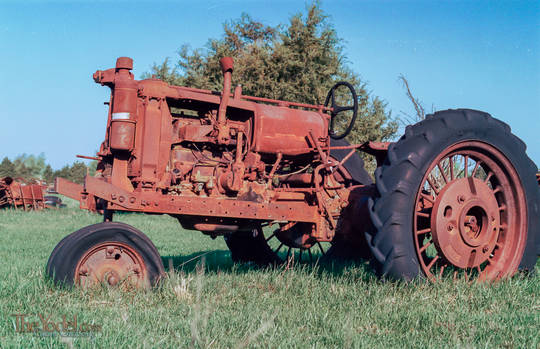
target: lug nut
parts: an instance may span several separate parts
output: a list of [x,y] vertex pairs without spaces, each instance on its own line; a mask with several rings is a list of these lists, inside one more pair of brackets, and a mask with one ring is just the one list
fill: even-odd
[[459,195],[457,198],[458,203],[462,204],[463,203],[465,202],[465,197],[463,195]]
[[114,248],[112,246],[108,246],[110,247],[107,247],[106,252],[107,250],[107,254],[112,254],[114,252]]
[[447,226],[447,230],[449,231],[452,231],[454,228],[452,224],[450,224]]

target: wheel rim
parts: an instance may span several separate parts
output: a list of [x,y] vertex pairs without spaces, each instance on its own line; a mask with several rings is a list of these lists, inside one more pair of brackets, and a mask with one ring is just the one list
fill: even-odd
[[475,277],[481,280],[494,280],[512,275],[517,269],[526,243],[527,225],[527,216],[524,191],[516,171],[506,157],[491,145],[476,141],[466,141],[448,147],[431,163],[423,178],[416,197],[414,213],[413,230],[415,248],[421,268],[426,276],[433,280],[452,271],[454,278],[462,274],[465,278]]
[[104,242],[93,247],[83,254],[78,263],[75,270],[75,283],[85,288],[100,284],[115,286],[125,285],[130,287],[143,288],[148,284],[146,268],[142,258],[136,250],[126,244],[118,242]]

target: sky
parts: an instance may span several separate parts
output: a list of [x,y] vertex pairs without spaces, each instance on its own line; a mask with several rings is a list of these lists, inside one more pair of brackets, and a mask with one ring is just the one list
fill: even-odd
[[[244,12],[268,25],[286,24],[290,16],[305,10],[306,1],[251,1],[229,0],[193,1],[8,1],[0,0],[0,158],[6,156],[12,159],[20,154],[44,154],[53,168],[57,169],[76,160],[75,154],[93,155],[99,148],[105,133],[107,110],[103,102],[108,101],[110,90],[94,83],[91,77],[94,71],[113,67],[118,56],[128,56],[134,59],[134,74],[138,78],[155,63],[160,63],[169,56],[174,62],[180,45],[188,44],[195,48],[204,47],[208,39],[222,37],[222,23],[239,17]],[[428,111],[455,108],[470,108],[485,111],[509,124],[516,135],[528,145],[527,153],[536,164],[540,166],[540,1],[406,1],[376,0],[368,1],[322,0],[321,5],[343,41],[348,65],[363,78],[372,94],[384,100],[393,116],[399,116],[401,112],[414,113],[398,78],[401,73],[408,79],[414,94],[422,101]]]

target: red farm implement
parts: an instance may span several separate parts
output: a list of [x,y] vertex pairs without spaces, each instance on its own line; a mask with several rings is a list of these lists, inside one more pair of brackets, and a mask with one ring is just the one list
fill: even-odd
[[26,211],[31,210],[40,210],[45,208],[44,197],[43,193],[44,187],[38,184],[23,184],[9,177],[6,177],[0,180],[0,208],[9,207],[13,208],[17,210],[22,210]]
[[[113,68],[93,74],[95,82],[111,89],[105,139],[97,155],[99,160],[97,176],[87,177],[83,187],[60,179],[56,191],[80,201],[82,208],[103,210],[105,222],[83,228],[66,237],[52,252],[46,270],[56,281],[85,286],[101,283],[116,284],[123,281],[140,286],[155,284],[163,273],[162,261],[152,242],[140,231],[124,224],[112,222],[114,212],[124,211],[172,215],[184,228],[198,230],[213,237],[224,236],[234,261],[264,265],[278,263],[295,255],[308,257],[325,242],[332,244],[328,255],[337,255],[346,250],[355,257],[370,258],[379,276],[406,280],[422,276],[435,280],[442,275],[463,274],[483,280],[494,280],[512,275],[520,268],[532,269],[536,262],[536,246],[539,234],[539,190],[535,175],[537,168],[525,153],[525,145],[511,133],[507,125],[483,112],[466,109],[440,111],[405,129],[404,135],[395,143],[369,143],[350,145],[342,139],[350,133],[356,119],[358,104],[354,87],[342,81],[331,89],[324,105],[312,105],[243,95],[241,85],[231,91],[232,58],[221,59],[224,85],[221,92],[169,85],[157,79],[135,80],[132,73],[133,63],[130,58],[120,57]],[[365,171],[359,151],[376,157],[378,167],[373,178]],[[336,133],[334,119],[345,111],[351,118],[342,132]],[[338,105],[337,90],[350,94],[350,104]]]

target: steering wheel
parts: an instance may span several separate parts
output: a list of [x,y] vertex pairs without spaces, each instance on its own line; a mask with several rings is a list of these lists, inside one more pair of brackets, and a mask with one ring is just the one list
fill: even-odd
[[[341,139],[347,136],[351,131],[354,125],[357,116],[358,106],[357,94],[354,88],[350,83],[343,81],[337,83],[330,89],[326,98],[324,106],[328,107],[330,100],[332,109],[331,116],[329,126],[329,136],[333,139]],[[334,124],[335,118],[340,112],[352,110],[353,114],[350,122],[348,126],[344,132],[340,134],[336,134],[334,130]],[[349,106],[340,106],[336,104],[335,97],[335,93],[336,89],[341,86],[346,86],[349,90],[352,96],[355,105]]]

